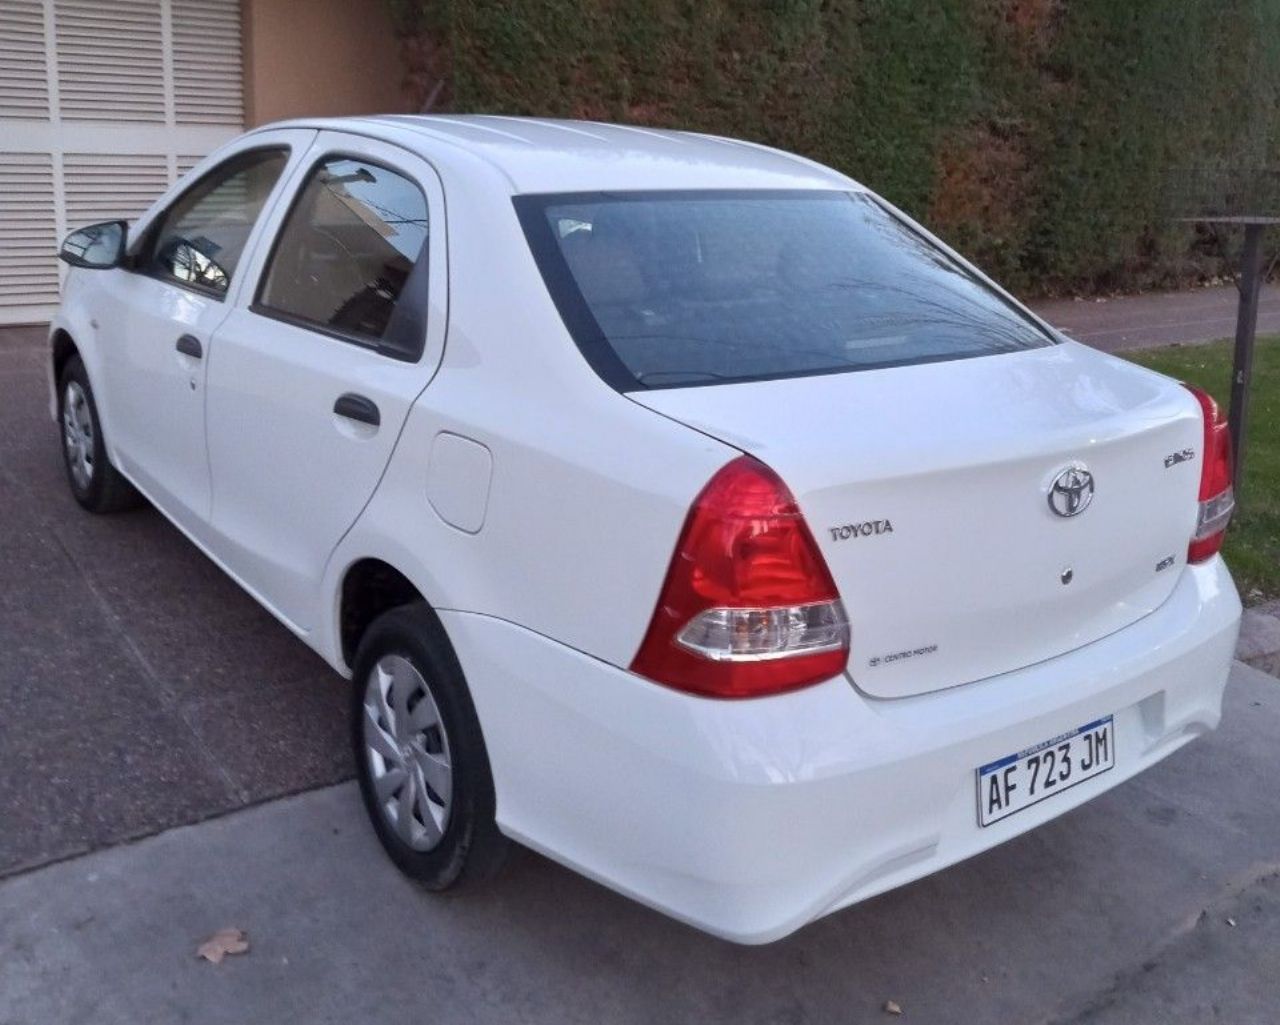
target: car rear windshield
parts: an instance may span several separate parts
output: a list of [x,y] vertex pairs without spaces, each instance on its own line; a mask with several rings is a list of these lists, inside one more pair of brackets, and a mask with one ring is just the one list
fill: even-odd
[[1029,317],[868,194],[828,191],[753,191],[635,192],[518,196],[515,207],[547,286],[569,330],[590,363],[610,385],[624,391],[768,379],[897,366],[1015,351],[1053,344],[1053,339]]

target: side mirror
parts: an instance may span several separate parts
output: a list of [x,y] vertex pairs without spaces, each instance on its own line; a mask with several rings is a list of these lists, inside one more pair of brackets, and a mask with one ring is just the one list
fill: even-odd
[[63,241],[59,254],[60,259],[72,266],[94,269],[109,269],[120,265],[123,260],[127,236],[127,224],[123,219],[96,224],[71,232]]

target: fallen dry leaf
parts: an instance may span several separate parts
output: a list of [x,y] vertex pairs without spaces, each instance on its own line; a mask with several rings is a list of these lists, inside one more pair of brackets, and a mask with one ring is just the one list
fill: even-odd
[[884,1012],[891,1015],[901,1015],[903,1012],[899,1004],[892,1000],[887,1000],[883,1008]]
[[246,934],[238,928],[225,928],[216,932],[198,947],[196,954],[214,964],[219,964],[227,954],[241,954],[249,951],[249,944]]

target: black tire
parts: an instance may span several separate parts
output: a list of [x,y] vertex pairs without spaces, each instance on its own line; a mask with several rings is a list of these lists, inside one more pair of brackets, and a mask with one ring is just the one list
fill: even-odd
[[[58,422],[63,460],[69,486],[75,500],[85,509],[98,514],[113,513],[136,507],[142,503],[142,497],[111,463],[106,451],[105,440],[91,384],[81,358],[77,355],[70,358],[62,370],[58,390]],[[92,434],[91,443],[88,448],[91,453],[91,468],[86,479],[82,468],[78,475],[71,447],[67,440],[68,429],[66,404],[69,390],[77,389],[84,399],[83,408],[78,415],[87,415]]]
[[[496,827],[494,786],[484,740],[463,673],[442,625],[429,606],[420,602],[395,608],[379,616],[367,629],[359,645],[353,668],[351,739],[361,793],[373,828],[388,855],[402,872],[428,889],[437,891],[491,877],[501,866],[511,844]],[[444,827],[431,849],[419,850],[403,839],[376,796],[373,761],[366,744],[366,695],[374,669],[396,655],[408,661],[418,673],[434,701],[445,734],[452,771],[452,788]]]

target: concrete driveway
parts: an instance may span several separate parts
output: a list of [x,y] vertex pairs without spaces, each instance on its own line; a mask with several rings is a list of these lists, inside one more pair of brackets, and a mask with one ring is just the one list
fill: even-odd
[[[1280,689],[1274,678],[1239,665],[1231,682],[1224,726],[1145,774],[1047,826],[948,871],[829,917],[768,948],[737,948],[681,926],[529,853],[519,853],[502,877],[479,892],[440,896],[422,894],[391,868],[366,827],[353,784],[324,789],[0,881],[0,1022],[221,1023],[404,1021],[560,1025],[619,1023],[852,1023],[888,1020],[881,1008],[892,998],[907,1021],[972,1025],[1042,1022],[1271,1024],[1280,1001],[1280,865],[1280,792],[1274,785]],[[197,943],[227,925],[247,931],[252,949],[217,966],[195,959]]]

